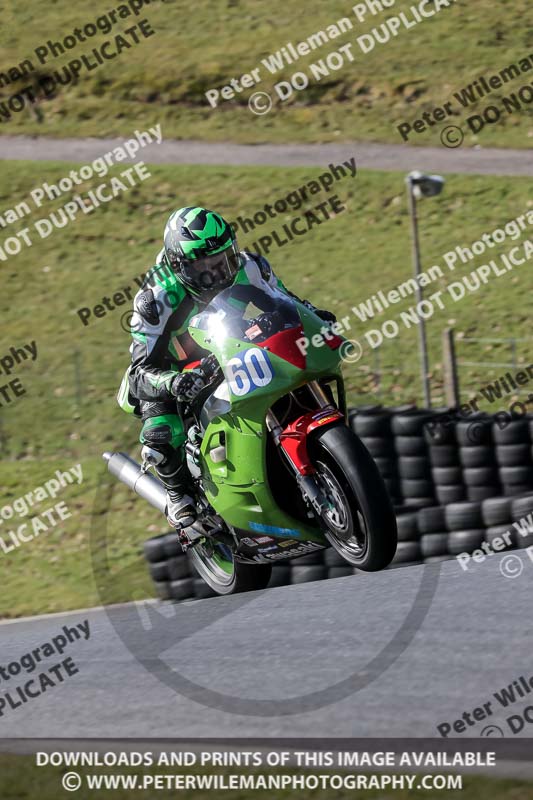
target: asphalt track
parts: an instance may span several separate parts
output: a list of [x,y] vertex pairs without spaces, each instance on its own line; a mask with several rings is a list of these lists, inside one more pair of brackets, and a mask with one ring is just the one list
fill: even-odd
[[[530,619],[533,566],[524,551],[519,552],[524,572],[512,580],[501,575],[499,554],[465,572],[454,561],[279,588],[246,595],[165,606],[133,604],[0,623],[0,664],[4,666],[59,634],[61,627],[89,619],[91,638],[70,644],[62,657],[71,656],[80,671],[59,685],[0,717],[0,737],[116,737],[264,737],[438,737],[437,726],[492,700],[493,715],[469,727],[462,737],[488,735],[484,728],[495,723],[511,739],[506,717],[533,703],[533,692],[506,710],[491,696],[522,675],[528,679],[533,673],[533,660]],[[0,695],[27,679],[0,682]],[[52,656],[38,668],[50,667],[60,659]],[[533,736],[533,725],[526,724],[521,736]],[[188,680],[180,686],[180,675]]]
[[[281,166],[312,166],[325,167],[330,163],[337,163],[355,157],[358,168],[391,171],[408,171],[416,169],[445,173],[463,173],[511,176],[533,176],[533,159],[530,151],[475,147],[471,148],[421,147],[372,143],[315,144],[251,145],[223,142],[181,141],[163,140],[162,144],[151,144],[140,150],[136,158],[150,163],[199,164],[238,166],[264,165]],[[110,139],[89,138],[52,139],[44,137],[18,136],[0,136],[0,160],[16,160],[89,162],[124,142],[124,138]]]

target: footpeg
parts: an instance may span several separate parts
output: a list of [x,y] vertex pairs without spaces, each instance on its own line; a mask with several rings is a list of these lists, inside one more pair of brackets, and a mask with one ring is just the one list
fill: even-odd
[[176,530],[180,544],[181,544],[183,552],[186,553],[188,549],[195,546],[202,538],[205,538],[205,534],[196,530],[193,522],[193,525],[183,529]]
[[190,536],[182,529],[182,530],[177,531],[178,535],[179,542],[181,546],[183,552],[185,555],[193,544]]

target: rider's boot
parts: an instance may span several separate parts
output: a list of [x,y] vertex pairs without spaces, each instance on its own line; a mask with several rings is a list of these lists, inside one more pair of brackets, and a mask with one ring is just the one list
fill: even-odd
[[189,488],[187,480],[188,472],[186,465],[180,462],[178,455],[174,460],[167,459],[163,462],[155,466],[156,471],[167,491],[167,500],[166,515],[170,526],[178,530],[188,527],[194,522],[197,516],[196,502],[187,492]]
[[196,504],[191,496],[187,492],[187,485],[184,480],[186,467],[182,464],[170,474],[165,471],[166,467],[162,465],[156,467],[156,471],[165,487],[167,491],[167,505],[166,512],[168,523],[171,527],[180,530],[187,527],[191,526],[196,518]]

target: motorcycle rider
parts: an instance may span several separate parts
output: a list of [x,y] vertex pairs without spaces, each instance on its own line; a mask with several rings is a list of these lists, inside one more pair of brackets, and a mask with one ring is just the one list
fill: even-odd
[[[233,229],[219,213],[200,207],[188,206],[179,209],[170,216],[164,231],[164,245],[157,258],[157,264],[148,272],[141,288],[134,299],[134,311],[131,321],[131,363],[123,379],[117,398],[122,408],[141,417],[143,424],[140,436],[143,460],[152,463],[167,492],[167,518],[170,525],[179,530],[192,524],[196,517],[196,506],[190,484],[190,475],[184,458],[185,430],[177,409],[176,401],[192,402],[210,380],[209,360],[187,332],[190,319],[205,307],[217,293],[235,282],[254,285],[264,281],[295,298],[275,275],[267,260],[262,256],[239,250]],[[301,301],[326,321],[334,322],[336,318],[330,312],[319,310],[307,301]],[[185,366],[195,361],[195,365],[184,370]]]

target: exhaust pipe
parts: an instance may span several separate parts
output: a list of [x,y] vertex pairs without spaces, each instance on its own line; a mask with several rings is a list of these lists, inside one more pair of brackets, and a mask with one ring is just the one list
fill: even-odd
[[107,462],[109,472],[162,513],[166,511],[166,491],[163,485],[158,479],[148,472],[143,473],[139,464],[127,455],[123,453],[104,452],[103,457]]

